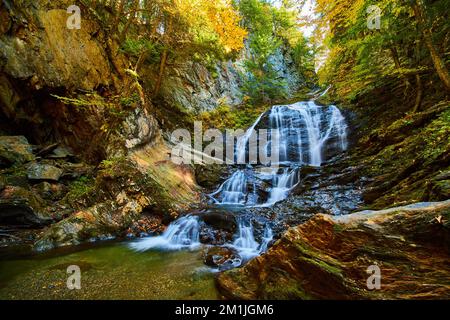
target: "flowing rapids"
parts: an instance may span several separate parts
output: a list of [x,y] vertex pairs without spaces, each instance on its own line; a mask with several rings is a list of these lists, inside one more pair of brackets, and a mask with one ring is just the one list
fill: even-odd
[[132,243],[130,246],[137,251],[143,251],[154,248],[157,249],[173,250],[186,249],[195,249],[200,246],[199,235],[199,229],[198,217],[194,216],[186,216],[177,220],[173,223],[169,225],[165,232],[161,236],[146,238],[140,241]]

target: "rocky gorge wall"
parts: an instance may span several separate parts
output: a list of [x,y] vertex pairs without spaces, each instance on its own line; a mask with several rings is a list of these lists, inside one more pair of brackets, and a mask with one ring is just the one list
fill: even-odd
[[[170,69],[166,80],[161,91],[164,98],[170,105],[177,106],[196,112],[209,111],[221,105],[235,106],[241,104],[245,95],[242,91],[242,86],[246,73],[243,62],[251,57],[250,49],[246,46],[236,61],[218,62],[212,70],[197,62],[188,61]],[[287,92],[290,97],[297,92],[305,83],[305,79],[300,75],[293,59],[285,46],[282,46],[268,59],[273,65],[278,78],[287,81]]]
[[[169,149],[162,137],[161,130],[153,113],[155,107],[137,79],[127,72],[129,62],[120,52],[117,45],[94,19],[83,18],[81,29],[69,30],[65,25],[69,15],[66,11],[72,1],[56,1],[3,1],[0,5],[0,116],[0,223],[8,235],[1,239],[3,244],[18,243],[34,245],[39,250],[88,241],[154,230],[162,227],[162,221],[169,221],[198,201],[198,190],[192,170],[186,166],[177,166],[168,161]],[[89,9],[81,6],[82,11]]]

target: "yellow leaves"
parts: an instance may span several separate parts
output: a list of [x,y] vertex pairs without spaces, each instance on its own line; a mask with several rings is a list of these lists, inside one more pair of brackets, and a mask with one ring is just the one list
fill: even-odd
[[209,19],[215,31],[218,35],[221,43],[225,48],[226,52],[237,51],[241,50],[244,46],[244,40],[247,35],[247,31],[239,26],[239,23],[241,19],[239,16],[230,5],[219,8],[210,8],[208,13]]
[[[351,10],[349,10],[349,13],[348,18],[349,22],[354,23],[356,22],[365,6],[365,0],[356,0],[352,2]],[[365,14],[364,12],[363,15]]]
[[210,34],[214,34],[227,53],[241,50],[244,46],[244,40],[248,32],[239,25],[241,18],[234,8],[229,0],[220,0],[216,1],[206,0],[174,0],[175,7],[178,15],[182,17],[196,33]]

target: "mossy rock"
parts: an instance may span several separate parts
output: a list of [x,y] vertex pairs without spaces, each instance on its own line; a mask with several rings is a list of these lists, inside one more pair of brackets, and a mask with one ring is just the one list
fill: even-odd
[[35,159],[32,148],[27,139],[23,136],[0,136],[0,167],[9,167],[13,165],[19,165],[31,161]]
[[[290,229],[262,256],[252,260],[242,268],[222,273],[217,280],[218,289],[225,297],[235,299],[433,299],[450,298],[450,291],[448,285],[448,269],[450,229],[450,200],[436,203],[422,203],[378,211],[366,211],[340,216],[317,215],[306,223]],[[367,268],[374,265],[381,269],[381,290],[370,290],[367,286],[367,281],[370,275]],[[423,282],[431,285],[422,286]]]
[[52,219],[45,211],[45,201],[34,193],[20,187],[6,186],[0,193],[0,222],[7,224],[32,225],[41,225],[49,223]]

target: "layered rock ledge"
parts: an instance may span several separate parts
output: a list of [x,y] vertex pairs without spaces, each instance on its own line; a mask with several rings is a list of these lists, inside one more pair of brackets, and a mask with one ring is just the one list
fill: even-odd
[[[255,259],[242,268],[231,270],[221,274],[217,279],[217,286],[224,297],[231,299],[450,299],[450,200],[441,202],[421,203],[378,211],[366,211],[340,216],[334,216],[318,214],[306,223],[289,229],[266,254]],[[381,289],[368,290],[367,282],[372,273],[368,273],[367,268],[374,265],[379,266],[381,273]]]

